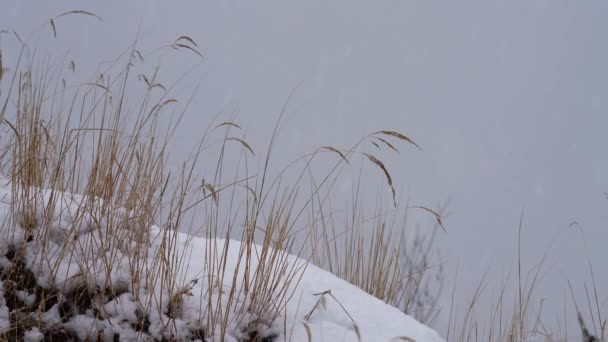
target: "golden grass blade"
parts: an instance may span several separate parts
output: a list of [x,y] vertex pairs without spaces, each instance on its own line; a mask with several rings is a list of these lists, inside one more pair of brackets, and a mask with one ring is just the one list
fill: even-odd
[[68,15],[76,14],[80,14],[94,17],[98,19],[99,21],[103,22],[103,19],[97,15],[91,12],[82,10],[74,10],[66,12],[65,12],[53,18],[56,19]]
[[171,98],[172,99],[168,99],[164,101],[160,104],[160,107],[162,107],[168,104],[172,103],[176,103],[179,102],[175,99]]
[[74,60],[71,60],[69,66],[69,67],[72,72],[76,72],[75,71],[76,66]]
[[312,294],[314,295],[312,296],[320,296],[328,294],[331,294],[331,289],[327,290],[326,290],[322,292]]
[[313,296],[321,296],[317,301],[311,310],[308,314],[306,314],[304,318],[306,321],[310,320],[310,318],[315,311],[319,306],[321,302],[321,300],[324,296],[325,294],[330,293],[330,290],[328,290],[321,293],[313,294]]
[[179,43],[175,43],[171,46],[175,49],[182,48],[187,49],[193,52],[198,55],[202,58],[204,59],[205,58],[200,52],[193,48],[185,44]]
[[53,18],[50,18],[50,22],[52,29],[54,37],[57,38],[57,33],[55,23]]
[[392,179],[388,170],[385,166],[384,163],[372,155],[365,153],[363,153],[370,161],[381,169],[384,173],[392,193],[393,201],[395,208],[396,206],[396,193],[394,188]]
[[219,201],[218,194],[214,188],[210,183],[204,183],[204,188],[202,189],[208,189],[211,193],[213,199],[216,204],[217,205]]
[[138,77],[139,79],[144,81],[146,84],[149,90],[150,90],[156,87],[163,89],[165,91],[167,91],[166,87],[160,83],[153,83],[154,79],[154,77],[153,76],[153,81],[151,81],[143,74],[139,74]]
[[224,126],[230,126],[235,127],[239,129],[241,129],[241,127],[235,123],[226,121],[227,122],[223,122],[217,125],[215,128],[218,128]]
[[167,91],[166,87],[164,86],[160,83],[155,83],[149,88],[152,89],[156,87],[158,87],[164,90],[165,91]]
[[254,202],[255,203],[257,203],[257,196],[255,192],[250,186],[246,185],[241,185],[241,186],[246,188],[251,195],[253,196]]
[[357,340],[360,342],[361,342],[361,337],[360,330],[357,324],[353,323],[352,327],[357,337]]
[[17,39],[22,45],[27,45],[24,42],[15,30],[11,29],[11,31]]
[[305,321],[301,321],[305,329],[307,336],[308,342],[312,342],[312,334],[310,326]]
[[407,142],[413,145],[419,149],[420,150],[422,150],[421,147],[410,138],[398,132],[394,131],[385,130],[381,130],[374,133],[372,133],[372,135],[376,135],[381,134],[391,136]]
[[152,84],[144,74],[139,74],[138,77],[139,79],[144,81],[148,87],[149,88],[151,88]]
[[391,149],[398,153],[399,153],[398,149],[395,148],[394,145],[393,145],[386,140],[382,138],[378,137],[375,137],[375,139],[376,139],[383,143]]
[[427,207],[421,206],[412,206],[408,208],[415,208],[424,210],[432,214],[435,218],[437,222],[444,232],[446,232],[446,229],[442,222],[441,215],[440,215],[435,211]]
[[84,84],[88,85],[98,87],[102,89],[110,94],[112,94],[112,93],[109,88],[98,83],[88,82]]
[[167,99],[161,103],[154,106],[152,108],[149,113],[150,114],[158,112],[166,105],[170,104],[171,103],[175,103],[178,101],[175,99]]
[[255,156],[255,154],[253,150],[250,145],[243,140],[239,138],[235,137],[229,137],[225,139],[227,140],[225,141],[236,141],[242,144],[251,154]]
[[186,36],[184,35],[179,37],[174,41],[177,42],[181,40],[185,40],[189,42],[195,46],[195,47],[199,47],[198,46],[194,41],[193,39],[188,36]]
[[349,162],[345,155],[342,152],[335,148],[331,146],[324,146],[320,148],[323,149],[328,150],[337,154],[348,164],[349,164]]
[[141,53],[136,49],[135,48],[133,53],[139,58],[141,62],[144,62],[144,59]]
[[14,125],[8,120],[9,119],[4,118],[2,119],[2,123],[4,123],[8,125],[15,134],[18,140],[19,139],[20,141],[21,137],[21,136]]

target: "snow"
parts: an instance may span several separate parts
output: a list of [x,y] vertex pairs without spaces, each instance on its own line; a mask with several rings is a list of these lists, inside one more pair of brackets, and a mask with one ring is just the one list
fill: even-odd
[[[131,245],[128,240],[118,251],[103,253],[104,221],[95,226],[92,218],[85,217],[76,229],[70,229],[83,199],[82,195],[62,194],[54,204],[56,209],[44,246],[46,253],[40,253],[43,244],[36,239],[28,242],[22,228],[10,226],[9,212],[12,201],[10,183],[2,180],[0,187],[0,264],[4,269],[13,262],[4,257],[12,246],[25,246],[25,261],[28,268],[35,273],[38,285],[47,288],[54,284],[63,290],[56,304],[41,315],[41,321],[47,326],[62,325],[83,340],[94,331],[109,341],[119,335],[121,341],[173,339],[195,340],[191,329],[202,322],[204,303],[208,294],[208,281],[199,281],[204,274],[203,261],[210,242],[203,238],[176,232],[178,249],[190,260],[176,275],[189,289],[188,295],[183,296],[180,318],[172,318],[171,331],[166,330],[168,299],[169,295],[158,286],[152,290],[143,284],[131,284],[131,267],[128,255]],[[288,256],[288,263],[303,268],[299,282],[293,280],[290,291],[293,295],[279,318],[265,326],[268,335],[273,335],[276,341],[404,341],[433,342],[444,341],[436,332],[407,315],[330,273],[293,256]],[[114,298],[95,298],[90,309],[80,310],[67,321],[62,320],[62,312],[68,304],[66,295],[72,290],[84,284],[89,288],[104,287],[110,282],[114,289],[126,289]],[[239,257],[240,242],[216,239],[217,255],[227,254],[227,267],[222,288],[230,288]],[[131,291],[139,286],[140,295],[159,304],[148,309],[149,328],[146,334],[135,330],[130,322],[139,322],[143,309]],[[242,341],[244,327],[256,317],[245,317],[241,320],[228,323],[227,341]],[[9,311],[4,296],[4,285],[0,281],[0,330],[9,327]],[[161,248],[161,228],[151,226],[149,262]],[[43,333],[35,326],[24,334],[25,341],[43,341]],[[40,212],[49,204],[50,192],[41,190],[37,202]],[[29,305],[36,301],[28,291],[20,291],[16,295]],[[83,277],[79,267],[86,263],[96,278]],[[237,294],[236,305],[249,305],[248,298]],[[106,319],[101,320],[94,318],[93,307],[105,314]],[[105,257],[112,258],[111,272],[106,271]],[[214,300],[227,295],[224,291],[216,291]],[[59,265],[54,271],[49,265]],[[207,340],[219,340],[219,335]],[[77,243],[64,243],[71,239]],[[67,245],[68,251],[61,251]],[[123,209],[121,214],[128,215]]]
[[25,331],[24,341],[27,342],[35,342],[42,341],[44,340],[44,336],[40,330],[36,327],[35,327],[30,330],[26,332]]

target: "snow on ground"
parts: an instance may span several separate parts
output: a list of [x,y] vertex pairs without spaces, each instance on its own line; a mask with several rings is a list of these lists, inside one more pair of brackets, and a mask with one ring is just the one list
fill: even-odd
[[[324,270],[309,264],[306,268],[287,310],[286,316],[289,332],[293,329],[292,341],[308,341],[307,325],[312,336],[312,341],[357,341],[357,334],[352,320],[356,323],[362,341],[403,341],[402,337],[407,337],[417,341],[442,341],[438,334],[397,309],[366,293],[359,288],[343,280]],[[196,238],[187,247],[192,250],[192,260],[201,260],[203,252],[206,246],[204,239]],[[339,303],[329,295],[325,295],[325,307],[314,311],[305,325],[304,317],[311,311],[319,299],[319,294],[329,290]],[[229,247],[228,254],[230,260],[236,260],[238,253],[239,242],[232,242]],[[197,273],[196,268],[191,268],[188,272],[194,277]],[[194,295],[191,299],[192,304],[199,305]],[[292,256],[292,262],[302,262]],[[283,322],[283,317],[277,321]]]
[[[27,329],[22,338],[28,341],[40,341],[53,329],[63,333],[69,332],[82,340],[90,336],[102,336],[106,340],[132,341],[136,340],[151,341],[165,339],[182,340],[197,340],[196,330],[201,324],[208,292],[208,281],[200,281],[205,273],[203,262],[210,241],[181,233],[177,234],[177,244],[189,261],[188,265],[179,271],[177,278],[190,285],[188,295],[184,296],[180,317],[169,319],[167,312],[169,294],[160,289],[160,284],[152,289],[143,284],[131,284],[131,266],[127,255],[133,242],[124,241],[120,249],[103,253],[104,222],[86,216],[80,225],[70,233],[68,229],[78,213],[77,208],[83,197],[63,193],[55,203],[56,211],[44,244],[38,239],[28,239],[22,228],[9,226],[9,210],[12,200],[10,184],[1,179],[0,190],[0,264],[4,282],[0,281],[0,331],[8,327],[15,300],[23,306],[42,305],[39,296],[42,289],[60,289],[56,299],[47,303],[42,315],[32,309],[29,314],[31,319],[40,319],[43,328],[38,324]],[[313,265],[307,265],[297,286],[292,284],[293,295],[282,315],[267,328],[268,341],[403,341],[434,342],[443,340],[437,333],[396,309],[369,295],[360,289]],[[26,286],[23,282],[6,276],[7,270],[14,269],[19,262],[11,253],[15,246],[23,246],[25,250],[23,263],[35,276],[36,284]],[[108,282],[119,295],[111,297],[97,293],[86,304],[70,302],[70,294],[83,285],[90,289],[107,287]],[[229,289],[237,263],[240,245],[239,241],[229,241],[226,253],[228,262],[223,287]],[[246,341],[244,329],[255,317],[246,317],[228,325],[228,341]],[[149,258],[153,258],[162,246],[159,236],[162,232],[158,227],[152,227]],[[145,310],[136,300],[133,293],[136,288],[140,291],[140,296],[158,304]],[[46,208],[51,195],[48,191],[40,191],[38,209]],[[95,279],[83,277],[80,266],[88,264],[88,274],[96,274]],[[217,239],[217,255],[221,255],[225,241]],[[290,255],[289,263],[303,265],[303,260]],[[249,301],[241,295],[236,297],[238,305],[247,305]],[[107,272],[105,260],[112,260],[111,272]],[[217,291],[217,296],[226,296],[226,291]],[[166,328],[168,320],[172,322],[170,331]],[[216,335],[207,340],[219,340]],[[15,283],[7,287],[6,282]],[[66,318],[66,312],[73,312]]]

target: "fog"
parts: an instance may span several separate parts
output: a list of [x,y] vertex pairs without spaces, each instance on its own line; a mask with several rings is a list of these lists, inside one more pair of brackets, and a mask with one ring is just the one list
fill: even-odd
[[[523,213],[521,254],[525,270],[532,268],[549,251],[536,300],[546,299],[544,314],[550,325],[563,313],[563,302],[572,303],[567,284],[570,280],[580,303],[584,299],[583,283],[591,281],[587,259],[593,263],[597,286],[605,307],[608,285],[608,270],[605,266],[608,219],[608,133],[608,44],[608,3],[604,1],[370,1],[243,2],[229,1],[108,1],[102,2],[4,0],[0,14],[0,28],[12,28],[39,49],[76,61],[78,71],[92,77],[100,61],[114,59],[137,38],[143,49],[162,64],[160,76],[175,80],[187,73],[178,88],[190,95],[195,85],[199,86],[174,145],[191,147],[216,115],[240,123],[250,144],[263,150],[286,98],[297,87],[283,122],[275,157],[279,165],[323,145],[347,147],[363,135],[381,129],[400,130],[420,144],[422,151],[402,145],[400,154],[386,155],[387,165],[395,178],[399,199],[435,208],[447,202],[446,233],[439,235],[438,247],[447,270],[444,278],[449,289],[457,280],[457,303],[464,308],[484,273],[488,271],[487,293],[496,293],[501,279],[515,266],[519,220]],[[156,48],[184,34],[194,38],[205,57],[204,61],[194,55],[177,61],[183,65],[171,67],[176,57],[156,52]],[[66,17],[57,22],[57,39],[48,25],[50,17],[74,9],[89,10],[103,18],[103,23],[86,17]],[[10,33],[4,33],[1,45],[8,66],[16,44]],[[445,309],[433,326],[443,333],[451,294],[447,291],[442,300]],[[380,173],[365,174],[384,191]],[[178,148],[172,153],[177,160],[184,152]]]

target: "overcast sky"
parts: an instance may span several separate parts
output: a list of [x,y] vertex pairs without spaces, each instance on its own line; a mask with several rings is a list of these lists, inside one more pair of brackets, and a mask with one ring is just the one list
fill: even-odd
[[[458,285],[463,294],[457,298],[464,305],[484,271],[490,271],[490,279],[499,279],[514,262],[519,217],[525,207],[522,253],[526,267],[531,267],[550,246],[550,257],[538,298],[547,298],[547,315],[552,321],[568,297],[567,280],[571,280],[581,296],[582,283],[589,280],[586,257],[594,262],[597,285],[605,299],[608,293],[608,270],[605,266],[608,237],[608,200],[602,192],[608,192],[608,1],[527,0],[523,1],[316,1],[108,1],[100,2],[4,0],[0,14],[0,27],[12,28],[41,48],[77,61],[78,68],[93,75],[98,62],[116,57],[139,33],[140,47],[163,62],[164,55],[154,54],[155,48],[185,34],[193,37],[207,58],[202,64],[195,57],[183,62],[194,69],[183,86],[201,85],[176,142],[191,146],[210,119],[219,113],[243,125],[250,143],[261,148],[267,142],[272,126],[287,96],[300,82],[282,129],[278,160],[284,163],[321,145],[346,147],[364,134],[384,128],[402,131],[422,145],[422,152],[407,148],[400,154],[388,158],[387,164],[395,177],[401,198],[433,207],[449,199],[448,233],[440,238],[442,257],[449,262],[451,271],[459,263]],[[72,9],[90,10],[104,19],[103,23],[82,17],[66,17],[57,23],[58,39],[52,38],[48,18]],[[168,78],[186,69],[168,67],[160,72]],[[8,35],[2,35],[2,50],[13,46]],[[580,230],[568,224],[578,221],[586,237],[586,248]]]

